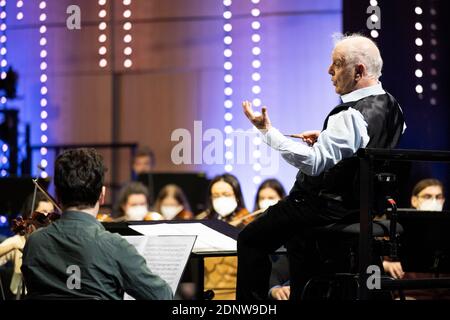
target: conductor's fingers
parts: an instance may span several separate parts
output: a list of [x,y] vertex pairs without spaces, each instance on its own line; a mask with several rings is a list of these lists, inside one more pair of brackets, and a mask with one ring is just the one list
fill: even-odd
[[268,107],[264,106],[262,108],[262,115],[264,119],[266,122],[269,121],[270,121],[268,114],[267,108]]
[[242,104],[244,111],[244,113],[249,119],[253,119],[254,117],[254,116],[251,104],[249,101],[244,101]]

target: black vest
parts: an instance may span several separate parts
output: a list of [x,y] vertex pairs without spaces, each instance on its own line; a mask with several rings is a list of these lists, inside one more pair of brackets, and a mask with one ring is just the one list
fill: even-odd
[[[316,203],[321,207],[330,208],[330,211],[335,211],[334,209],[345,211],[353,211],[359,209],[359,160],[354,154],[353,156],[342,160],[334,166],[317,176],[309,176],[299,170],[294,186],[290,192],[290,197],[299,198],[306,198]],[[403,115],[399,105],[391,94],[387,93],[380,95],[373,95],[353,102],[343,103],[334,108],[327,117],[324,123],[323,129],[324,131],[327,127],[329,117],[345,110],[349,108],[353,108],[359,111],[368,125],[368,134],[370,138],[367,148],[396,148],[402,134],[404,123]]]

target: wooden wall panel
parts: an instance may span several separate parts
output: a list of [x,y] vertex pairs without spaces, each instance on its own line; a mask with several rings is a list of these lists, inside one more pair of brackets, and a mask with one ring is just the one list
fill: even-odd
[[[157,164],[157,169],[161,171],[179,170],[181,169],[173,165],[170,156],[173,144],[170,139],[172,131],[178,128],[187,128],[191,130],[194,120],[198,118],[198,108],[197,104],[199,84],[195,72],[184,72],[186,73],[125,75],[121,79],[121,93],[120,136],[122,141],[138,141],[144,145],[150,146],[156,150]],[[194,169],[189,166],[185,169]]]
[[57,133],[52,136],[52,143],[58,144],[85,143],[106,143],[110,142],[111,130],[111,105],[110,75],[56,75],[51,75],[51,80],[49,85],[52,90],[51,104],[49,123],[49,128],[57,128]]

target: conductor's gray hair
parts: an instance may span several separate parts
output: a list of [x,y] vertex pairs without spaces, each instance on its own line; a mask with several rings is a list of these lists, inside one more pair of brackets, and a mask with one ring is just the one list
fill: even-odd
[[345,42],[346,48],[346,59],[350,65],[362,64],[365,65],[367,71],[367,75],[372,78],[377,79],[381,76],[381,72],[383,64],[383,61],[376,43],[369,38],[357,33],[346,35],[335,33],[333,35],[334,47]]

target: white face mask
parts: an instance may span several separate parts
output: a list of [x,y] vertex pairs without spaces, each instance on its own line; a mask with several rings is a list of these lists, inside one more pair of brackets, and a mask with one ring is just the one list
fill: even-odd
[[442,211],[443,209],[443,202],[438,201],[435,199],[428,199],[430,200],[426,200],[422,201],[417,209],[419,210],[426,211]]
[[276,204],[280,200],[272,199],[264,199],[260,201],[259,200],[258,206],[259,204],[260,209],[265,210],[271,206]]
[[126,213],[126,219],[132,221],[140,221],[144,219],[147,214],[148,211],[147,206],[143,205],[138,205],[129,207]]
[[183,206],[161,206],[161,213],[166,220],[171,220],[179,213],[183,210]]
[[220,198],[213,199],[213,207],[216,212],[222,217],[225,217],[229,215],[234,212],[237,207],[237,202],[235,198],[233,197],[218,197]]

